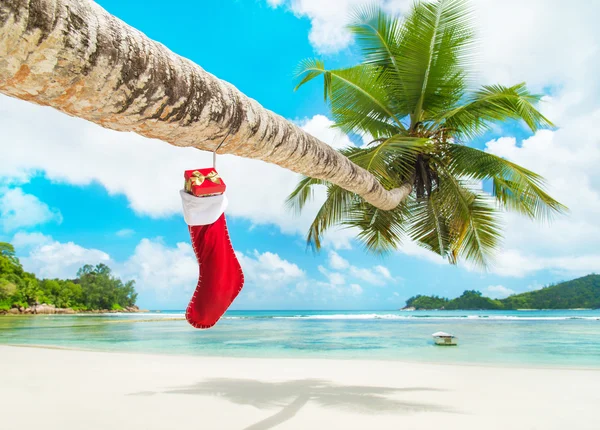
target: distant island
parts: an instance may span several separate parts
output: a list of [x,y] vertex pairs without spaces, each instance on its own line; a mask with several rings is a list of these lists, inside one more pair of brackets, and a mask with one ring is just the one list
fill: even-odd
[[113,276],[109,267],[103,264],[99,264],[95,266],[85,265],[79,270],[75,279],[68,280],[54,279],[39,279],[33,274],[25,271],[15,253],[14,247],[10,243],[0,242],[0,314],[35,314],[42,313],[47,314],[85,312],[92,312],[96,313],[113,311],[122,312],[137,312],[141,310],[135,305],[137,297],[134,281],[123,282],[119,279]]
[[509,310],[526,309],[530,310],[541,309],[600,309],[600,275],[591,274],[580,278],[545,287],[539,290],[512,295],[504,299],[494,299],[483,296],[481,292],[474,290],[465,290],[460,297],[451,299],[435,296],[416,295],[408,299],[403,310]]

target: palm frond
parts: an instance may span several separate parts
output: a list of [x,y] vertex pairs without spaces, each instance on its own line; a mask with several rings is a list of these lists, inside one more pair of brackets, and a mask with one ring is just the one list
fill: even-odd
[[411,216],[409,224],[407,228],[407,233],[411,239],[415,241],[418,245],[435,253],[443,257],[447,257],[450,249],[451,239],[449,220],[445,215],[443,205],[436,194],[427,198],[417,199],[411,202],[409,208]]
[[524,82],[510,87],[499,85],[484,86],[469,96],[464,104],[439,115],[435,120],[450,130],[456,135],[468,138],[473,138],[488,130],[491,123],[504,121],[510,119],[523,120],[533,132],[544,127],[552,127],[553,125],[548,119],[537,110],[535,106],[541,99],[540,95],[530,93]]
[[369,204],[362,202],[357,202],[350,207],[347,215],[343,223],[346,228],[358,228],[357,239],[367,251],[377,254],[385,254],[397,249],[401,243],[405,235],[405,223],[409,213],[407,209],[407,205],[403,204],[396,208],[390,211],[383,211]]
[[461,258],[467,261],[473,262],[484,269],[490,267],[493,262],[494,255],[498,248],[502,239],[502,227],[497,212],[485,196],[479,195],[474,195],[469,205],[469,221],[463,224],[463,228],[454,244],[455,252]]
[[457,261],[461,258],[474,263],[483,268],[489,267],[492,258],[502,239],[502,232],[499,215],[491,203],[491,199],[481,192],[473,191],[471,186],[463,181],[459,180],[452,176],[444,176],[439,191],[445,201],[445,207],[451,230],[451,249],[449,254]]
[[323,61],[318,59],[310,58],[301,61],[297,66],[295,76],[301,79],[294,89],[295,92],[302,86],[308,82],[322,75],[324,76],[324,100],[327,101],[329,97],[330,80],[330,76],[325,68]]
[[400,118],[396,116],[390,104],[390,100],[385,87],[382,83],[381,69],[370,65],[360,65],[344,69],[329,70],[325,69],[322,60],[303,60],[298,69],[297,76],[300,80],[296,89],[320,75],[324,75],[324,96],[330,103],[336,126],[341,128],[344,132],[362,134],[367,132],[376,138],[397,133],[404,128]]
[[356,164],[368,170],[379,178],[383,186],[389,188],[393,187],[408,180],[414,173],[415,162],[418,155],[429,150],[432,147],[430,139],[397,134],[384,140],[380,143],[367,148],[363,148],[350,156],[351,160]]
[[399,66],[399,74],[404,90],[405,103],[410,106],[411,120],[413,128],[428,116],[447,109],[459,100],[466,86],[466,67],[470,61],[473,44],[472,15],[464,0],[440,0],[430,3],[417,3],[404,22],[398,42],[398,55],[402,60]]
[[332,226],[342,224],[346,217],[350,206],[356,199],[356,195],[351,193],[336,185],[328,184],[327,189],[327,198],[316,214],[315,218],[311,224],[307,236],[307,245],[312,247],[316,250],[320,250],[322,245],[322,239],[325,232]]
[[364,59],[363,63],[384,67],[388,66],[399,72],[398,64],[400,60],[397,56],[397,49],[400,36],[400,22],[397,18],[386,13],[378,5],[372,4],[356,9],[353,15],[353,24],[348,26],[350,32],[354,34],[356,40],[362,51]]
[[286,204],[287,208],[293,211],[297,214],[301,213],[307,202],[313,198],[313,185],[329,185],[327,181],[315,178],[307,177],[303,177],[298,183],[295,188],[286,199]]
[[447,167],[449,175],[479,180],[492,180],[493,193],[501,207],[524,214],[533,219],[544,220],[550,219],[553,214],[566,212],[567,208],[554,199],[544,191],[544,179],[538,174],[500,157],[471,147],[456,144],[452,144],[447,146]]

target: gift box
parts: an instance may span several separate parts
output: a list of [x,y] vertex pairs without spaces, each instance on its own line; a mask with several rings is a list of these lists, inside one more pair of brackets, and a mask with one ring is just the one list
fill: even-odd
[[184,188],[186,192],[198,197],[203,197],[222,194],[225,192],[226,186],[214,168],[207,168],[203,169],[188,170],[184,172],[185,185]]

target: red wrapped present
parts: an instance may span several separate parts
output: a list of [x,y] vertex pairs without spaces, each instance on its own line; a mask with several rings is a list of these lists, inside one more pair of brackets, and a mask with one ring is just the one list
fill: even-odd
[[198,197],[203,197],[222,194],[225,192],[226,186],[214,168],[207,168],[203,169],[188,170],[184,172],[185,184],[184,190],[188,193]]

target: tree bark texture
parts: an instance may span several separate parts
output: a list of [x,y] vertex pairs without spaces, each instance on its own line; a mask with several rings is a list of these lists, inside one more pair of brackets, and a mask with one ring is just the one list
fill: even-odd
[[374,176],[286,119],[266,109],[231,85],[208,73],[194,63],[173,53],[169,49],[111,15],[91,0],[0,0],[0,92],[13,97],[48,106],[114,130],[135,132],[141,135],[162,140],[173,145],[211,151],[227,136],[219,152],[265,161],[308,176],[327,180],[359,195],[378,208],[388,210],[397,206],[407,195],[405,188],[385,190]]

